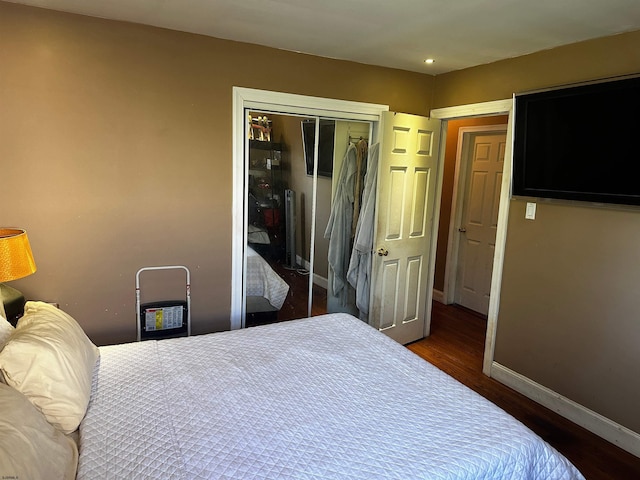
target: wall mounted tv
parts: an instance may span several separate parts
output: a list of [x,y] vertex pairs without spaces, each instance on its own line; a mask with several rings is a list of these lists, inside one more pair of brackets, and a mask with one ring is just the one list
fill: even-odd
[[513,164],[513,195],[583,201],[587,202],[640,205],[640,81],[640,77],[623,79],[517,95],[515,99],[515,122]]
[[[335,121],[331,120],[321,119],[319,125],[318,165],[317,172],[319,176],[332,177],[333,167],[334,148],[335,126]],[[307,175],[313,175],[314,171],[315,122],[315,120],[304,120],[301,123],[306,171]]]

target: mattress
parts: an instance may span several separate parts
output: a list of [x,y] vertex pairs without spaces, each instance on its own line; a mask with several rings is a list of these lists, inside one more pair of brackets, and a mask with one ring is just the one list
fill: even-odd
[[289,286],[270,266],[255,250],[247,245],[246,255],[247,259],[246,276],[246,297],[254,296],[266,298],[270,305],[276,309],[280,310],[288,294]]
[[569,461],[508,414],[381,333],[347,314],[333,314],[210,335],[103,347],[95,370],[90,405],[80,428],[80,455],[78,479],[134,478],[147,479],[333,479],[341,478],[452,479],[583,479]]

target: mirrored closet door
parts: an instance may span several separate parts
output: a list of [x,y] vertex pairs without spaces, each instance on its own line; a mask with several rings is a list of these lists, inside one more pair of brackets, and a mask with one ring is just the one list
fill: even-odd
[[[350,143],[367,141],[371,124],[364,122],[348,122],[316,117],[306,117],[252,111],[247,113],[247,146],[245,154],[246,218],[246,238],[244,279],[245,309],[245,327],[305,317],[336,311],[350,311],[356,314],[353,289],[346,286],[343,293],[333,294],[336,273],[329,259],[329,249],[336,250],[336,232],[327,230],[331,215],[333,200],[339,189],[341,168]],[[344,248],[351,249],[347,235]]]

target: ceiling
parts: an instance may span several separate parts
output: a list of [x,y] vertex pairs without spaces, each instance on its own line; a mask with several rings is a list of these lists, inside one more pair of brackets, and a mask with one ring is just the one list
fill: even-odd
[[[432,74],[438,74],[590,39],[640,29],[640,6],[638,0],[107,0],[21,0],[12,2],[57,10],[160,27],[321,56]],[[436,60],[429,66],[423,62],[428,57]]]

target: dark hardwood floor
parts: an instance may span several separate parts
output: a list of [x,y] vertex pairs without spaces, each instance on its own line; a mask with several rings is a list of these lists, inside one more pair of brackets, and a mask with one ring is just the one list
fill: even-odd
[[[308,289],[309,273],[302,269],[291,269],[279,263],[271,263],[272,268],[286,281],[290,288],[284,304],[282,308],[278,313],[278,321],[281,321],[307,317],[308,302],[309,294]],[[314,284],[312,288],[312,304],[311,315],[314,316],[326,313],[327,297],[326,289],[320,287]]]
[[564,455],[575,465],[588,480],[611,479],[640,479],[640,458],[636,457],[569,421],[548,409],[483,374],[482,365],[486,324],[486,320],[478,314],[457,306],[446,306],[434,301],[431,328],[431,335],[427,338],[408,345],[409,349],[502,408],[527,426]]

